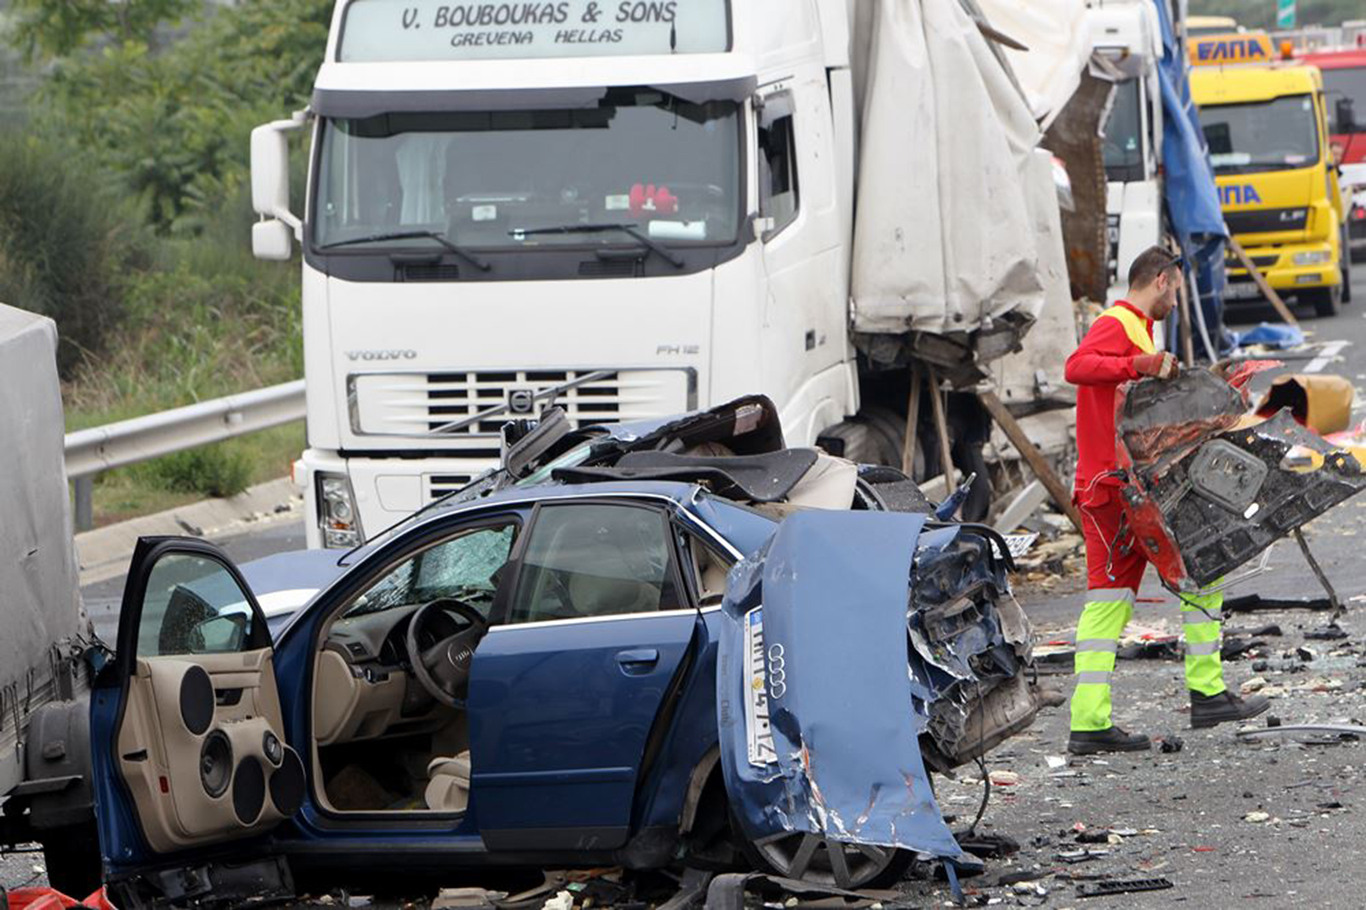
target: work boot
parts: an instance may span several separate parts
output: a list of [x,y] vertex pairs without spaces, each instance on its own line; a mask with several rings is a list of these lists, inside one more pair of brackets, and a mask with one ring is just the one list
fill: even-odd
[[1254,695],[1245,700],[1227,690],[1210,697],[1190,689],[1191,708],[1190,717],[1192,728],[1208,728],[1224,722],[1245,720],[1261,714],[1269,708],[1269,701],[1265,696]]
[[1128,733],[1117,726],[1113,726],[1097,731],[1071,731],[1067,747],[1068,752],[1075,755],[1083,755],[1112,752],[1148,751],[1151,747],[1150,739],[1146,735]]

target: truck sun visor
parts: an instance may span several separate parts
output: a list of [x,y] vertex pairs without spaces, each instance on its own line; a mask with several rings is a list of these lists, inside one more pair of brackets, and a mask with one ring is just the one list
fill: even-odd
[[[463,112],[521,110],[542,110],[594,108],[606,97],[609,87],[602,86],[519,89],[421,90],[382,91],[315,88],[310,105],[314,113],[324,117],[356,119],[387,113],[406,113],[444,111]],[[754,92],[758,82],[754,75],[709,81],[647,86],[652,89],[672,95],[687,103],[698,104],[714,101],[743,101]]]

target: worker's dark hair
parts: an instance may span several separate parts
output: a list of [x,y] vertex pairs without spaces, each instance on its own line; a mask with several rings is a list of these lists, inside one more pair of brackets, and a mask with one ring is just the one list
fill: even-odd
[[1148,286],[1167,270],[1179,266],[1182,262],[1181,255],[1157,244],[1146,249],[1135,258],[1128,271],[1128,284],[1130,289],[1141,289]]

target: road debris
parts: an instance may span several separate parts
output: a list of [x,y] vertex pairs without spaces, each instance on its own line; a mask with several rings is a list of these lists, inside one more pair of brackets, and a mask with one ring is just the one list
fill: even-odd
[[1150,878],[1115,881],[1103,881],[1087,884],[1081,884],[1077,886],[1077,894],[1081,897],[1092,897],[1151,891],[1166,890],[1174,887],[1173,883],[1165,878]]

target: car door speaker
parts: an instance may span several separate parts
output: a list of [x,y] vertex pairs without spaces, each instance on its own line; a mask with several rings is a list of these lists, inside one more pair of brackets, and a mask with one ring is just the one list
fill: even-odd
[[197,665],[191,665],[184,673],[181,679],[179,697],[179,705],[182,723],[195,736],[203,735],[209,728],[213,720],[215,711],[215,695],[211,679],[206,670]]
[[266,782],[262,763],[254,756],[247,756],[237,766],[232,785],[232,799],[234,811],[239,822],[244,825],[252,825],[257,821],[264,806],[266,787]]
[[269,786],[271,799],[277,811],[287,818],[293,816],[300,808],[303,800],[305,785],[305,771],[302,761],[296,751],[285,746],[280,766],[270,776]]
[[221,797],[227,790],[232,777],[233,755],[230,740],[221,729],[215,729],[204,739],[200,752],[199,771],[202,786],[206,793],[213,798]]

